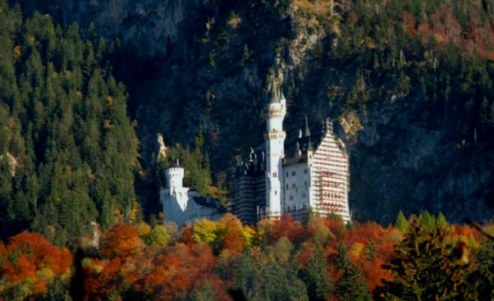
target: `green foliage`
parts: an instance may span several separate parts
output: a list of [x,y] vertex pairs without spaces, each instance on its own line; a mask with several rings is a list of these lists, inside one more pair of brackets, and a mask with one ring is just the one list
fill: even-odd
[[338,256],[336,260],[336,266],[344,272],[336,287],[336,295],[342,300],[371,300],[371,296],[370,291],[360,270],[353,263],[348,260],[347,253],[345,246],[342,243],[339,248]]
[[[100,40],[84,40],[77,25],[71,25],[65,31],[54,23],[50,16],[34,13],[31,19],[20,20],[20,12],[10,8],[2,1],[0,5],[1,30],[0,91],[0,169],[2,176],[0,191],[0,211],[8,213],[0,216],[0,227],[8,234],[29,227],[41,232],[58,244],[75,243],[77,238],[83,235],[92,236],[92,222],[101,223],[105,229],[118,221],[131,221],[136,218],[136,197],[133,186],[134,172],[137,167],[137,138],[127,116],[125,88],[113,78],[103,58],[106,51]],[[10,162],[5,158],[13,158]]]
[[199,195],[203,196],[207,195],[212,184],[211,175],[211,170],[208,157],[204,154],[204,137],[201,131],[195,139],[194,149],[191,152],[188,148],[184,148],[180,146],[173,147],[169,147],[167,151],[167,160],[161,164],[160,170],[162,170],[170,165],[175,164],[177,159],[179,160],[179,164],[185,169],[184,181],[184,185],[189,186],[196,191]]
[[210,286],[208,282],[204,282],[202,285],[197,288],[194,289],[191,293],[191,297],[186,300],[195,301],[212,301],[216,300],[216,296],[214,291],[212,287]]
[[248,253],[244,253],[235,263],[233,269],[233,277],[234,281],[231,289],[240,291],[245,296],[246,300],[257,300],[261,301],[276,300],[308,300],[307,291],[303,282],[297,278],[297,271],[288,262],[274,261],[268,260],[268,262],[263,264],[259,259]]
[[165,226],[161,225],[157,225],[152,228],[151,232],[147,235],[147,239],[146,243],[149,245],[153,245],[163,247],[167,246],[170,240],[170,236]]
[[399,229],[402,233],[406,233],[408,228],[408,221],[402,211],[400,210],[395,223],[395,228]]
[[494,297],[494,241],[488,239],[482,246],[479,251],[477,255],[478,269],[470,275],[468,280],[470,285],[476,293],[475,298],[485,300],[492,300]]
[[419,215],[418,219],[420,223],[426,230],[430,230],[434,228],[436,225],[436,218],[432,215],[426,210],[421,214]]
[[327,298],[333,291],[333,287],[330,281],[326,267],[326,259],[324,256],[323,250],[317,247],[312,253],[310,258],[306,269],[300,271],[300,277],[304,282],[306,284],[309,298],[309,300],[327,300]]
[[337,286],[336,293],[340,298],[340,300],[354,300],[363,301],[372,300],[371,296],[370,291],[360,270],[353,264],[349,263],[343,270],[343,274],[341,279]]
[[451,300],[464,299],[468,297],[465,281],[467,273],[467,267],[455,259],[452,246],[447,244],[446,240],[449,233],[449,227],[437,227],[427,228],[422,221],[415,218],[410,223],[408,231],[403,240],[395,249],[395,257],[391,262],[390,268],[395,278],[393,282],[385,282],[385,286],[376,294],[387,300],[392,300],[398,298],[420,300]]

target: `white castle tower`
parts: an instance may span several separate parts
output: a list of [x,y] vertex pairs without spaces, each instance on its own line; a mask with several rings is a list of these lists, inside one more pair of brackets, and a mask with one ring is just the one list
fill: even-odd
[[164,222],[167,223],[171,222],[175,223],[179,226],[192,223],[196,220],[203,218],[211,220],[217,220],[227,211],[219,200],[208,196],[199,196],[195,191],[183,186],[184,172],[184,168],[180,167],[178,159],[163,171],[166,179],[166,186],[160,188],[160,200],[163,206]]
[[283,130],[283,121],[286,114],[286,100],[282,92],[281,87],[277,85],[273,80],[271,89],[272,97],[267,109],[267,132],[265,133],[266,149],[266,210],[265,214],[267,218],[278,218],[282,215],[283,186],[283,169],[284,147],[284,142],[286,134]]
[[183,187],[184,169],[180,167],[177,160],[175,164],[164,171],[167,183],[167,187],[161,190],[161,199],[163,203],[163,211],[165,216],[165,220],[176,220],[183,215],[183,213],[187,210],[189,198],[189,188]]

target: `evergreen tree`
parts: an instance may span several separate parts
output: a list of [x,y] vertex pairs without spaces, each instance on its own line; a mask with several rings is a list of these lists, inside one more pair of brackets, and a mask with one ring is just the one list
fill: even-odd
[[395,223],[395,228],[399,229],[402,233],[406,233],[408,228],[408,221],[402,211],[400,210]]
[[343,273],[336,287],[336,295],[342,300],[372,300],[371,296],[370,291],[360,270],[351,262],[348,259],[345,246],[340,244],[336,265]]
[[468,298],[467,289],[465,283],[467,267],[455,259],[451,246],[447,244],[446,239],[450,230],[446,227],[439,227],[427,228],[415,217],[411,222],[407,233],[401,243],[395,247],[395,258],[391,263],[390,268],[395,278],[393,282],[385,282],[385,286],[376,290],[376,297],[388,300],[399,299],[412,300],[464,300]]
[[312,253],[310,258],[306,269],[300,271],[301,277],[305,284],[306,284],[309,297],[309,300],[326,300],[331,293],[333,288],[329,278],[326,266],[328,266],[324,256],[322,248],[316,248]]

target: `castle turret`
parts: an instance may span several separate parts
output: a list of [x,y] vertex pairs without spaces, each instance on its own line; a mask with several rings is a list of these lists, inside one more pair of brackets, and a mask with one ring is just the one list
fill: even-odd
[[167,201],[176,204],[164,204],[165,208],[171,205],[177,205],[183,210],[185,210],[187,206],[187,193],[188,189],[184,189],[183,184],[184,172],[184,168],[180,167],[177,159],[175,164],[164,171],[167,183],[166,191],[168,195]]
[[281,214],[283,195],[283,168],[282,163],[284,156],[284,142],[286,134],[283,130],[283,121],[286,114],[286,100],[279,86],[273,80],[271,92],[271,100],[267,108],[267,130],[265,136],[267,154],[266,159],[266,217],[271,218],[278,218]]

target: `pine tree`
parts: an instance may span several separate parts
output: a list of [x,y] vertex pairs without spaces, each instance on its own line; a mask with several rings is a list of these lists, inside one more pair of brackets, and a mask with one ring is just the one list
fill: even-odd
[[371,296],[370,291],[361,272],[353,263],[348,260],[345,245],[340,245],[337,259],[336,266],[343,271],[343,273],[336,287],[336,295],[342,300],[371,300]]
[[307,287],[309,298],[309,300],[326,300],[333,290],[332,285],[329,278],[327,268],[326,270],[327,263],[324,256],[322,248],[316,248],[312,253],[310,258],[306,269],[300,272],[302,281],[303,280]]
[[445,242],[450,230],[446,227],[440,227],[427,228],[415,217],[411,222],[408,231],[403,240],[395,249],[395,257],[389,267],[395,278],[393,282],[385,282],[384,287],[376,289],[376,297],[388,300],[397,298],[408,300],[455,300],[460,299],[464,300],[468,297],[465,283],[467,267],[457,262],[452,251],[452,247]]
[[395,223],[395,228],[399,229],[402,233],[406,233],[408,228],[408,221],[402,211],[400,210]]

